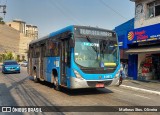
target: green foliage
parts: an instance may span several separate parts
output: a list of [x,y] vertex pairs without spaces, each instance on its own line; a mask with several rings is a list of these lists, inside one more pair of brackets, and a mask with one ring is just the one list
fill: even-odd
[[25,56],[22,56],[22,61],[25,61]]
[[0,54],[0,62],[1,62],[5,60],[13,60],[14,58],[12,52],[6,52],[2,54]]
[[20,61],[20,55],[17,55],[16,59],[19,63]]
[[7,60],[11,60],[14,59],[12,52],[7,52],[6,55]]
[[5,24],[5,22],[4,22],[2,17],[0,17],[0,24]]

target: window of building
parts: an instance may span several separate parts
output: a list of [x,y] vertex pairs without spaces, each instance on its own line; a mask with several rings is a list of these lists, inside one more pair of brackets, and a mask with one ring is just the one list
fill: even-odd
[[160,0],[155,0],[157,1],[154,1],[150,3],[147,4],[148,8],[148,18],[157,17],[155,16],[160,16]]

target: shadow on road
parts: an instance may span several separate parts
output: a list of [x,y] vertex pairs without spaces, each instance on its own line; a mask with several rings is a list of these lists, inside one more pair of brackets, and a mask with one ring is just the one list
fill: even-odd
[[10,91],[9,87],[8,89],[5,83],[0,83],[0,106],[18,106],[16,102],[12,96],[10,92]]
[[[61,87],[61,91],[60,89],[61,92],[71,96],[87,95],[95,95],[96,93],[96,95],[100,94],[104,94],[113,93],[111,90],[104,88],[91,88],[77,89],[69,89]],[[53,88],[54,91],[54,85],[51,83],[45,81],[43,82],[40,81],[39,83],[42,85],[44,85],[48,87]],[[34,82],[33,77],[30,77],[28,78]]]
[[63,92],[71,96],[87,95],[96,95],[103,94],[114,93],[110,90],[105,88],[100,88],[96,89],[98,88],[93,88],[79,89],[70,89],[62,88],[62,92]]
[[[17,102],[16,101],[13,97],[10,92],[10,91],[9,87],[8,89],[5,83],[0,83],[0,106],[5,107],[6,106],[10,107],[11,106],[18,106]],[[7,112],[7,114],[5,113],[0,113],[3,115],[3,114],[6,115],[14,115],[12,114],[17,115],[23,115],[23,113],[15,112],[16,113]],[[0,111],[5,111],[5,109],[1,110],[3,109],[0,107]]]

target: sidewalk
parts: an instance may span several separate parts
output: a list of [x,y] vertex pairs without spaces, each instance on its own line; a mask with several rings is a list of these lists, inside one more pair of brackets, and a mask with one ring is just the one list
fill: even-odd
[[127,80],[123,80],[123,82],[121,86],[119,87],[129,88],[129,89],[141,91],[154,94],[160,95],[160,82],[158,81],[143,81],[133,80],[129,80],[125,79]]

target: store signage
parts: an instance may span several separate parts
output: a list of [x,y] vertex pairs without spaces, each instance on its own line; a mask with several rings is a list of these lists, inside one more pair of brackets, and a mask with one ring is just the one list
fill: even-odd
[[118,46],[123,46],[123,42],[118,42]]
[[128,33],[128,40],[131,41],[133,40],[134,36],[134,32],[132,31]]
[[127,35],[128,35],[127,38],[127,44],[137,43],[141,42],[152,41],[160,40],[160,34],[159,27],[160,29],[160,24],[155,24],[157,25],[153,25],[149,26],[136,29],[133,30],[128,32]]
[[144,30],[140,31],[136,31],[135,34],[137,37],[137,41],[144,40],[148,39],[148,35],[146,35],[146,31]]

